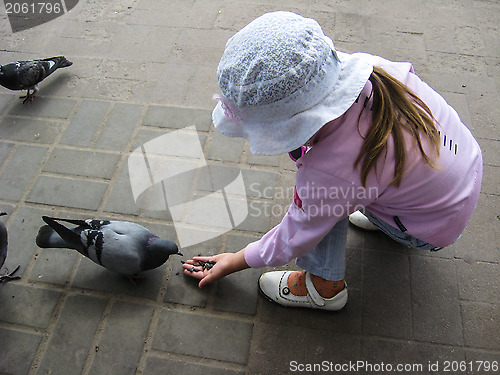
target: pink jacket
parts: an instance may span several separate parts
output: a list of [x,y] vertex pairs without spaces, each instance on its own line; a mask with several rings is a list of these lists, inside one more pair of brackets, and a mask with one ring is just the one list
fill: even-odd
[[[360,181],[360,167],[354,169],[354,163],[363,142],[363,137],[371,123],[371,100],[365,101],[371,94],[371,81],[367,82],[358,99],[345,114],[327,124],[313,137],[311,149],[298,160],[294,201],[280,224],[273,228],[259,240],[248,245],[245,250],[245,260],[250,267],[279,266],[312,250],[337,222],[363,206],[383,220],[397,228],[399,228],[393,217],[397,216],[410,235],[437,246],[449,246],[464,230],[476,206],[482,181],[482,157],[480,147],[467,127],[461,122],[457,113],[443,98],[415,75],[411,63],[396,63],[371,55],[361,54],[375,65],[379,66],[412,89],[429,107],[437,121],[442,143],[436,169],[430,168],[417,148],[408,137],[405,173],[399,188],[389,185],[393,178],[394,152],[391,136],[388,143],[386,156],[379,159],[376,173],[370,172],[365,189]],[[431,148],[424,143],[428,156],[435,156]]]

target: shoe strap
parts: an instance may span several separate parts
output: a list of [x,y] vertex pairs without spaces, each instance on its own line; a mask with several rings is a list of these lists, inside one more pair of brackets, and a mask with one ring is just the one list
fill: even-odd
[[321,307],[325,305],[325,302],[323,297],[321,297],[314,286],[309,272],[306,272],[306,286],[308,293],[308,294],[311,299],[316,305]]

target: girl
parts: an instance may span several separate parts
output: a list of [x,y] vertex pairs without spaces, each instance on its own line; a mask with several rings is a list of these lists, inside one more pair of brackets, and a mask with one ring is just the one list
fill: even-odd
[[[231,273],[250,267],[280,266],[297,257],[296,264],[305,271],[276,271],[263,274],[259,281],[260,290],[270,299],[282,305],[338,310],[347,303],[347,288],[344,280],[346,243],[349,214],[354,223],[368,229],[371,224],[403,244],[423,250],[438,250],[453,243],[463,232],[476,206],[482,179],[482,157],[478,143],[447,102],[415,75],[411,64],[393,62],[367,54],[347,54],[336,51],[331,40],[325,36],[317,22],[289,12],[276,12],[263,15],[246,26],[228,41],[217,72],[222,95],[212,115],[216,129],[228,136],[248,138],[252,153],[269,155],[290,152],[298,158],[294,201],[280,224],[239,252],[221,254],[211,257],[195,257],[184,265],[185,273],[200,279],[200,288]],[[211,269],[195,265],[201,260],[216,262]],[[194,264],[200,272],[191,272]]]

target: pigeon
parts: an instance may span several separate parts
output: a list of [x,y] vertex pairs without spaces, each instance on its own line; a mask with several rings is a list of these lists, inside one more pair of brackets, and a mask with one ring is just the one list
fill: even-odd
[[[27,90],[27,95],[20,98],[24,99],[23,104],[28,101],[32,102],[36,93],[39,89],[37,84],[43,80],[59,68],[70,67],[73,63],[69,61],[63,56],[59,56],[45,59],[25,61],[19,61],[0,66],[0,85],[12,90]],[[32,94],[29,90],[33,90]]]
[[[2,267],[5,261],[7,255],[8,241],[8,235],[7,230],[4,224],[0,221],[0,268]],[[20,267],[19,265],[15,270],[8,274],[4,275],[0,275],[0,282],[7,280],[13,280],[21,278],[12,276],[18,271]],[[4,212],[0,212],[0,217],[8,214]]]
[[[43,221],[47,224],[40,228],[36,238],[36,244],[42,248],[66,248],[73,249],[100,265],[119,274],[132,278],[138,273],[158,267],[165,263],[171,254],[181,255],[175,242],[160,238],[152,233],[146,228],[136,223],[121,221],[95,220],[93,219],[81,220],[65,219],[42,216]],[[70,228],[60,223],[59,220],[76,226]]]

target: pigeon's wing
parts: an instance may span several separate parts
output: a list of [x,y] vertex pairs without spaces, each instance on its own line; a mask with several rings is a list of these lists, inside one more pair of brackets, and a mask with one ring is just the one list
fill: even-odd
[[87,256],[96,263],[110,270],[125,275],[132,275],[141,271],[141,250],[144,246],[144,243],[136,238],[124,234],[120,234],[106,225],[99,230],[90,229],[86,229],[81,232],[81,239],[86,246]]
[[[69,247],[74,249],[85,255],[86,249],[83,243],[82,243],[80,235],[74,231],[68,228],[56,221],[57,219],[46,216],[42,216],[42,219],[67,243]],[[82,222],[85,223],[85,221]]]

